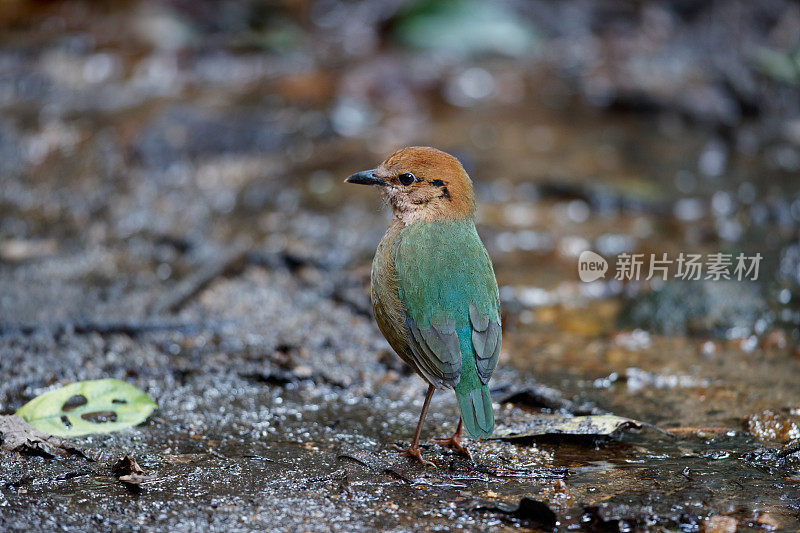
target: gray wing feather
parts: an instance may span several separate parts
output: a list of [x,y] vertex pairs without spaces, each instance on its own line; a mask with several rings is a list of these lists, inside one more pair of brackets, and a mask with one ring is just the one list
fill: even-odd
[[489,322],[489,316],[479,313],[476,306],[473,301],[469,306],[469,314],[472,325],[475,330],[480,331],[485,331],[488,326]]
[[418,366],[432,383],[437,386],[454,386],[460,380],[461,366],[461,355],[458,337],[455,331],[455,322],[438,325],[432,325],[426,328],[419,328],[409,316],[406,322],[411,334],[409,339],[414,359]]
[[[443,375],[431,363],[431,358],[429,354],[425,352],[423,347],[420,343],[421,334],[413,323],[408,325],[410,331],[409,344],[411,351],[411,357],[415,365],[424,376],[429,383],[433,384],[438,388],[444,387]],[[406,322],[411,322],[410,319]]]
[[473,329],[471,337],[476,354],[476,364],[479,377],[484,384],[487,384],[497,364],[501,346],[501,338],[502,334],[499,316],[491,317],[480,313],[474,304],[470,304],[469,313]]

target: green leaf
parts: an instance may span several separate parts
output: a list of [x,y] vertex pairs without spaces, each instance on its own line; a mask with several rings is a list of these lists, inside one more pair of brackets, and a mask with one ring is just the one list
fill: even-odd
[[95,433],[108,433],[136,425],[147,419],[157,405],[146,393],[123,381],[115,379],[101,379],[97,380],[78,382],[38,396],[20,408],[16,413],[28,423],[43,432],[64,437],[72,437]]

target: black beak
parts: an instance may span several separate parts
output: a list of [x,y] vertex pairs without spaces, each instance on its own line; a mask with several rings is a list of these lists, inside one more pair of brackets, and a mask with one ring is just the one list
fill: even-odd
[[388,184],[383,179],[379,178],[374,175],[374,169],[356,173],[348,177],[344,182],[348,183],[381,186],[385,186]]

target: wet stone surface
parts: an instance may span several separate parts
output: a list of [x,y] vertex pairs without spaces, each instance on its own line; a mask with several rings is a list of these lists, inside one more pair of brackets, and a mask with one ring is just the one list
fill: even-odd
[[[317,3],[265,12],[250,2],[227,3],[220,11],[186,3],[111,2],[105,9],[83,2],[15,3],[0,17],[0,307],[0,415],[8,415],[46,390],[80,380],[117,377],[146,391],[159,405],[148,421],[128,431],[73,439],[86,457],[0,451],[0,529],[32,531],[117,529],[151,531],[347,530],[502,530],[509,527],[631,530],[799,529],[800,525],[800,456],[796,444],[800,403],[800,277],[798,248],[800,141],[796,86],[775,79],[774,65],[747,61],[761,45],[778,50],[800,25],[792,3],[739,4],[740,18],[718,8],[644,2],[641,10],[590,7],[583,2],[513,4],[514,36],[499,50],[431,51],[414,29],[426,16],[387,3]],[[605,437],[563,435],[467,442],[473,461],[431,443],[422,452],[437,468],[422,468],[391,449],[411,439],[426,387],[394,355],[373,322],[368,296],[370,260],[390,216],[372,192],[340,183],[351,172],[372,167],[389,152],[406,144],[432,144],[459,155],[476,183],[479,231],[494,261],[503,303],[504,347],[492,383],[497,423],[537,426],[545,415],[614,415],[636,419],[643,427]],[[762,253],[760,281],[723,283],[578,281],[577,255],[588,248],[611,260],[618,253]],[[422,438],[447,436],[457,423],[454,397],[435,395]],[[135,483],[120,481],[119,461],[129,455],[141,469]],[[509,13],[488,9],[480,22],[505,24]],[[733,25],[742,37],[734,48],[719,39]],[[468,26],[468,12],[453,17]]]

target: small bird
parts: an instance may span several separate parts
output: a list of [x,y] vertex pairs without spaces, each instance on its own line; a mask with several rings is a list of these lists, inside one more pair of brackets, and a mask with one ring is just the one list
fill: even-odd
[[461,441],[463,427],[471,438],[489,437],[494,429],[494,418],[488,383],[497,363],[501,345],[501,327],[499,294],[491,260],[476,230],[474,222],[475,204],[471,180],[458,159],[444,152],[430,147],[407,147],[392,154],[376,168],[351,175],[345,182],[380,187],[384,197],[392,207],[394,216],[376,251],[371,270],[371,297],[374,314],[380,330],[391,346],[429,385],[412,443],[408,449],[397,448],[403,455],[414,458],[426,465],[434,465],[420,454],[419,441],[425,415],[435,389],[454,388],[461,416],[453,437],[433,441],[469,456]]

